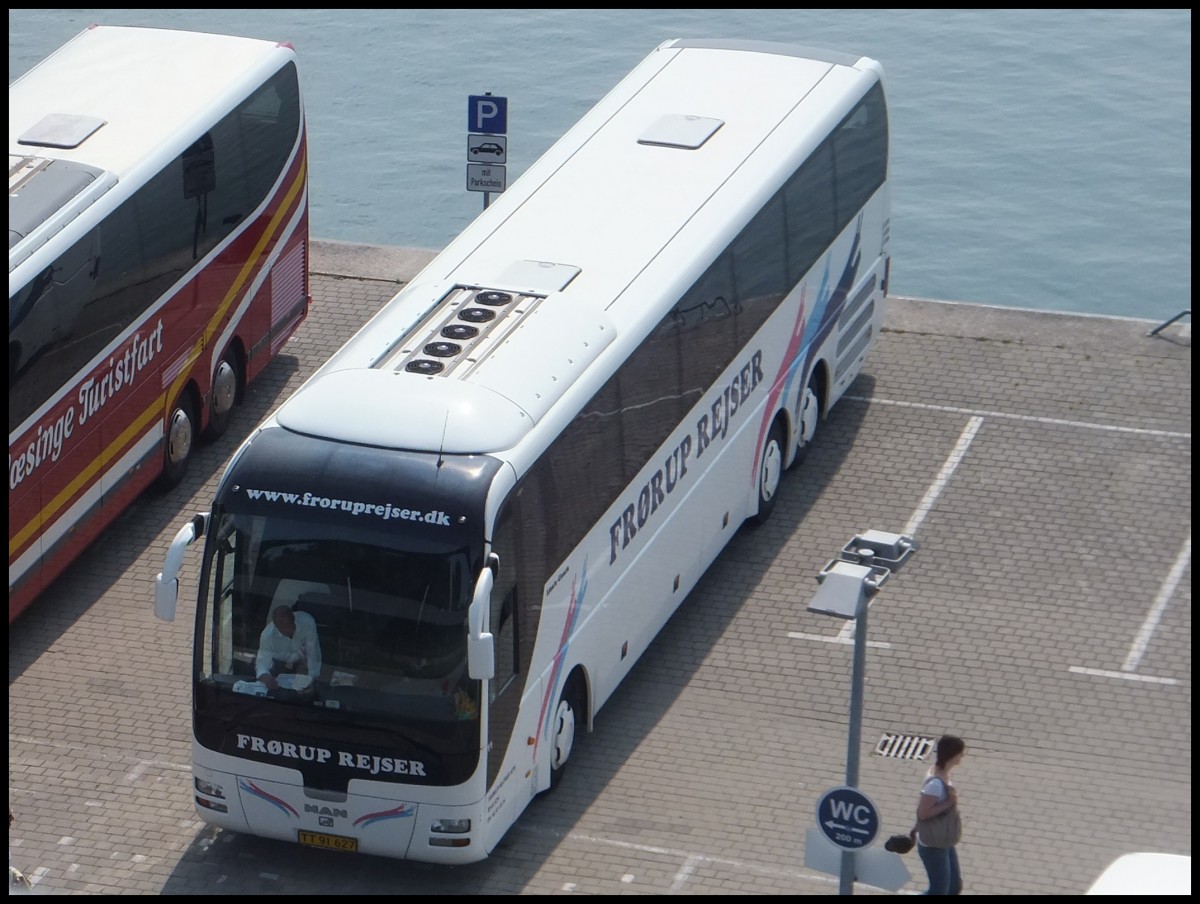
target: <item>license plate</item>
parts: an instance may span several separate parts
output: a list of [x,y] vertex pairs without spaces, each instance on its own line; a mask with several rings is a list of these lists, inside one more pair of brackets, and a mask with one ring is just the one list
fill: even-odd
[[299,830],[298,835],[299,844],[327,849],[349,852],[355,852],[359,849],[357,839],[325,833]]

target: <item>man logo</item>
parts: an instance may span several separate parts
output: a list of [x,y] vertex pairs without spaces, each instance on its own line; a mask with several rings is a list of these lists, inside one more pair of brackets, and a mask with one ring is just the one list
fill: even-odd
[[[313,814],[324,817],[332,817],[349,818],[347,810],[339,808],[334,808],[309,804],[305,804],[304,809],[306,813]],[[326,824],[322,821],[322,825]]]

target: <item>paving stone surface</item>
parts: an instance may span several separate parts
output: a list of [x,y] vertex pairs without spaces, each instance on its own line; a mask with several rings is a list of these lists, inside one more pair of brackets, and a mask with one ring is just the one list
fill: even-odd
[[[892,298],[886,328],[855,386],[829,417],[807,462],[786,474],[779,505],[765,526],[741,529],[602,711],[559,790],[533,802],[489,860],[453,869],[324,852],[212,830],[195,816],[191,796],[189,669],[192,602],[168,625],[153,617],[153,583],[171,538],[192,513],[207,509],[220,473],[239,441],[432,257],[423,251],[317,243],[311,316],[248,395],[225,438],[202,449],[177,491],[140,500],[9,629],[11,860],[33,878],[35,894],[838,894],[838,878],[805,866],[805,840],[821,793],[844,783],[853,638],[844,622],[807,612],[819,572],[854,535],[870,529],[915,534],[921,548],[874,598],[869,609],[859,784],[880,808],[885,833],[907,830],[926,763],[876,753],[885,736],[961,734],[969,751],[957,774],[966,829],[960,851],[966,894],[1079,894],[1114,857],[1131,850],[1187,853],[1191,850],[1191,327],[1176,325],[1149,339],[1147,322]],[[923,891],[923,871],[915,852],[902,860],[912,874],[901,895]],[[194,594],[198,556],[191,556],[182,577]],[[856,894],[890,894],[859,881]]]

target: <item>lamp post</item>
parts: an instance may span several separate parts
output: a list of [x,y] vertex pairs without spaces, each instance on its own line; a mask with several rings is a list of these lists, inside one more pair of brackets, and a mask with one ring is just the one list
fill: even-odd
[[[912,537],[878,531],[868,531],[854,537],[843,549],[838,559],[830,561],[817,577],[820,588],[807,607],[809,611],[855,621],[845,785],[857,789],[859,778],[862,710],[869,601],[897,567],[917,549]],[[852,895],[855,876],[855,850],[842,849],[838,894]]]

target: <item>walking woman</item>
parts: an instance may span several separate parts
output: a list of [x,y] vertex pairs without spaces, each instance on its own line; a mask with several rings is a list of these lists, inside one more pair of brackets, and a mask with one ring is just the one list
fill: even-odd
[[956,848],[961,835],[961,821],[957,805],[957,790],[951,780],[950,773],[965,755],[965,742],[957,736],[945,735],[939,739],[936,749],[936,762],[929,770],[923,782],[917,809],[917,831],[918,852],[928,876],[929,887],[925,895],[959,895],[962,890],[962,879]]

